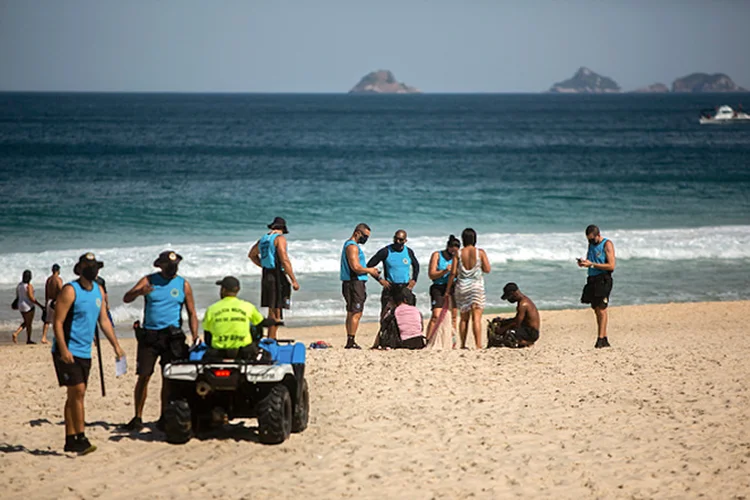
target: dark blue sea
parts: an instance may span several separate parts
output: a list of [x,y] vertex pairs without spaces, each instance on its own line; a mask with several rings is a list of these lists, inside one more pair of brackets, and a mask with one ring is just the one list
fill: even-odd
[[[402,96],[155,94],[0,94],[0,108],[0,301],[9,305],[23,269],[31,269],[40,296],[51,264],[60,263],[64,280],[73,280],[72,265],[80,254],[91,249],[106,263],[101,275],[108,280],[116,321],[125,323],[140,316],[141,304],[123,305],[121,295],[143,275],[152,271],[151,263],[159,252],[170,247],[185,256],[180,272],[193,283],[199,312],[219,296],[213,281],[229,273],[241,278],[243,298],[259,302],[259,272],[247,258],[248,249],[277,214],[288,220],[290,254],[302,288],[294,297],[287,324],[340,323],[344,317],[338,273],[341,246],[357,223],[366,222],[374,229],[365,250],[368,256],[389,241],[396,230],[403,228],[424,269],[416,290],[421,309],[428,311],[426,266],[431,252],[443,247],[448,236],[473,226],[494,267],[486,280],[490,310],[510,310],[500,299],[502,284],[513,280],[544,309],[577,308],[585,274],[574,262],[586,252],[585,226],[594,223],[614,242],[618,259],[612,305],[750,299],[750,126],[699,126],[699,110],[724,104],[738,105],[739,95],[408,95]],[[18,325],[19,313],[0,307],[0,325],[5,331]],[[371,282],[365,316],[376,317],[378,285]]]

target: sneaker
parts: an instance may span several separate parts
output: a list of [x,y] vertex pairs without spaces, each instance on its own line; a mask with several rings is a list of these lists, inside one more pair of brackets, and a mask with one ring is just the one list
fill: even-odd
[[37,343],[31,340],[29,340],[25,343],[28,345],[34,345]]
[[76,441],[74,451],[78,453],[80,456],[88,454],[96,450],[98,448],[90,442],[86,437],[84,437]]
[[608,341],[608,339],[609,338],[605,337],[602,339],[602,343],[601,347],[604,348],[606,348],[611,347]]
[[361,350],[361,347],[355,342],[350,343],[352,344],[347,344],[345,347],[345,349],[356,349]]
[[66,440],[64,448],[65,453],[66,452],[71,452],[75,451],[75,449],[76,441],[75,436],[66,436]]
[[160,431],[164,432],[166,427],[165,422],[164,416],[162,414],[158,420],[157,420],[156,424],[156,428]]
[[595,343],[595,348],[604,348],[611,347],[606,337],[602,338],[598,338],[596,344]]
[[133,417],[129,422],[121,427],[123,430],[134,431],[140,431],[144,426],[141,417]]

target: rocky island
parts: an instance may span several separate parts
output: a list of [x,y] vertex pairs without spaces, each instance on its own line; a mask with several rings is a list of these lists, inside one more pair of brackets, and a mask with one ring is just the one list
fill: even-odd
[[549,89],[549,92],[556,93],[592,93],[596,94],[603,93],[616,93],[620,92],[620,87],[615,81],[610,78],[600,75],[585,67],[580,67],[571,79],[556,83]]
[[660,83],[654,83],[654,84],[644,87],[638,89],[632,92],[634,93],[667,93],[670,91],[666,84]]
[[397,81],[393,73],[388,70],[378,70],[370,73],[363,77],[349,92],[351,94],[411,94],[422,93],[419,89]]
[[739,86],[728,76],[722,73],[718,73],[711,75],[704,73],[693,73],[684,77],[676,79],[672,85],[672,91],[681,93],[690,92],[694,93],[703,92],[747,92],[747,90]]

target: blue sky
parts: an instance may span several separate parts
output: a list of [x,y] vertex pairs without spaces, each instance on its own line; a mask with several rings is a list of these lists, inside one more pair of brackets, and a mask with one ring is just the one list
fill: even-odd
[[0,0],[0,90],[239,92],[345,92],[370,70],[391,69],[399,80],[429,92],[534,92],[548,89],[552,83],[569,78],[580,65],[615,79],[626,91],[658,81],[669,85],[674,78],[696,71],[728,73],[738,84],[750,89],[750,1],[693,0],[653,1],[575,0],[565,1],[437,0],[431,1],[351,0],[267,1],[121,0]]

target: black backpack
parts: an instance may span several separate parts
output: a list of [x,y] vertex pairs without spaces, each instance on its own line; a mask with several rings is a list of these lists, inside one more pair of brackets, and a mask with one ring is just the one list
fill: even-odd
[[400,332],[393,310],[389,311],[381,322],[378,337],[378,347],[396,349],[402,347],[402,341]]

